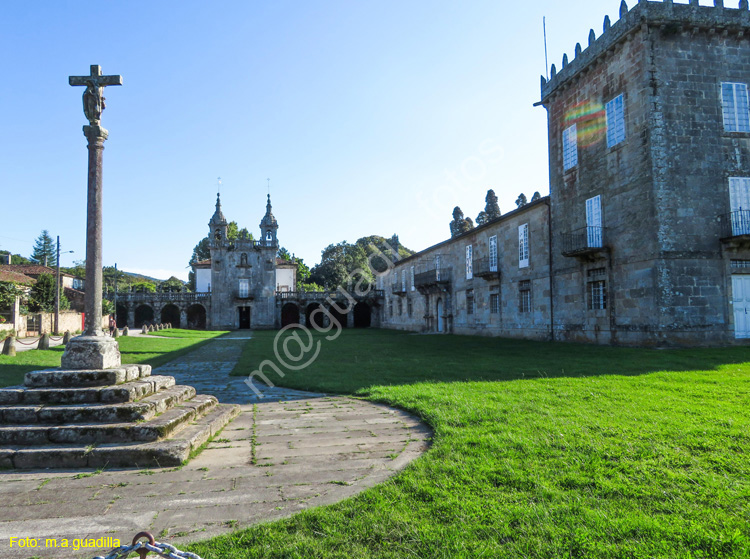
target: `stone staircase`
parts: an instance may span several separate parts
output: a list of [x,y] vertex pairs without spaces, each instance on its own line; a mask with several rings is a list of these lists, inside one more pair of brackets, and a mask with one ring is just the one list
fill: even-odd
[[172,376],[151,376],[150,365],[125,365],[111,369],[93,370],[47,370],[27,373],[23,388],[0,389],[0,468],[55,468],[174,467],[184,463],[191,453],[219,431],[239,413],[239,406],[220,404],[214,396],[197,394],[194,388],[177,384]]

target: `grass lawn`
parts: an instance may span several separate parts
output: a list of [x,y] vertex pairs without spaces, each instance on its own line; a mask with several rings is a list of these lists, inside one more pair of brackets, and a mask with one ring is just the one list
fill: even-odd
[[[123,363],[146,363],[156,367],[164,364],[183,354],[196,349],[198,345],[225,333],[218,331],[214,332],[181,330],[160,331],[159,334],[169,334],[168,339],[130,336],[118,338],[119,345]],[[22,384],[25,372],[60,366],[60,360],[64,350],[61,345],[48,350],[32,350],[18,353],[15,357],[0,355],[0,387],[4,387]]]
[[[209,559],[272,557],[408,557],[683,558],[750,557],[750,348],[655,350],[581,346],[454,336],[422,336],[386,331],[347,331],[335,342],[324,341],[316,363],[273,382],[293,388],[348,393],[408,410],[428,421],[436,433],[431,450],[393,479],[342,503],[304,512],[290,518],[192,545],[191,549]],[[248,374],[264,359],[273,357],[273,332],[258,332],[247,345],[234,374]]]

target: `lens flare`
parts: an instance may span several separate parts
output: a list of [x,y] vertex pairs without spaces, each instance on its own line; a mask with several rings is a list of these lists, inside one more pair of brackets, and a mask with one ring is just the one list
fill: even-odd
[[601,103],[586,100],[575,105],[565,114],[565,127],[577,124],[577,140],[579,145],[585,147],[590,147],[604,139],[606,132],[606,111]]

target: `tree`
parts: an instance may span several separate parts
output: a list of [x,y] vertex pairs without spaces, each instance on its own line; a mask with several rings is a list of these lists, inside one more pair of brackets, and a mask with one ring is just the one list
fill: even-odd
[[[32,288],[30,294],[28,307],[33,312],[54,312],[55,308],[55,277],[51,274],[41,274]],[[69,302],[65,296],[61,284],[60,293],[60,309],[69,309]]]
[[533,195],[531,201],[532,202],[536,202],[537,200],[541,199],[541,195],[537,190]]
[[451,237],[453,237],[469,231],[474,228],[474,224],[471,218],[464,218],[463,212],[457,205],[453,211],[453,220],[450,224]]
[[10,264],[15,265],[19,265],[30,264],[30,260],[22,256],[16,254],[12,254],[10,251],[0,250],[0,264],[6,264],[8,255],[10,255],[11,259]]
[[55,243],[47,230],[43,230],[39,237],[36,240],[33,252],[30,259],[33,263],[52,267],[56,266],[56,250]]
[[14,304],[17,297],[21,296],[25,292],[14,282],[4,282],[0,282],[0,310],[7,310]]
[[280,247],[277,253],[277,257],[283,260],[290,262],[292,261],[292,256],[289,252],[285,247]]
[[482,225],[500,217],[501,216],[501,212],[499,208],[498,199],[493,190],[489,189],[486,194],[485,201],[486,202],[485,209],[477,216],[477,224]]
[[156,291],[156,287],[154,283],[146,281],[139,281],[141,282],[136,282],[131,285],[132,289],[137,292],[149,293],[153,293]]
[[521,193],[515,202],[518,208],[520,208],[525,205],[527,204],[527,199],[525,195],[526,194]]
[[160,286],[160,290],[164,292],[183,292],[186,288],[185,282],[173,276],[167,280],[163,281]]

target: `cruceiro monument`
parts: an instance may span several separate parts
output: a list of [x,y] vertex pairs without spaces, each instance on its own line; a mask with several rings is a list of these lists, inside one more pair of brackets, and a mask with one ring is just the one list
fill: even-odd
[[197,449],[239,413],[239,406],[219,404],[213,395],[197,395],[194,387],[178,385],[173,377],[152,375],[150,365],[122,365],[117,341],[102,331],[102,151],[109,132],[100,124],[104,103],[103,86],[122,85],[122,76],[103,76],[99,65],[92,65],[89,76],[70,76],[69,83],[74,86],[84,86],[83,105],[89,124],[83,127],[89,150],[85,310],[85,332],[69,341],[61,361],[61,368],[30,372],[25,375],[24,386],[0,389],[0,468],[168,467],[180,465]]

